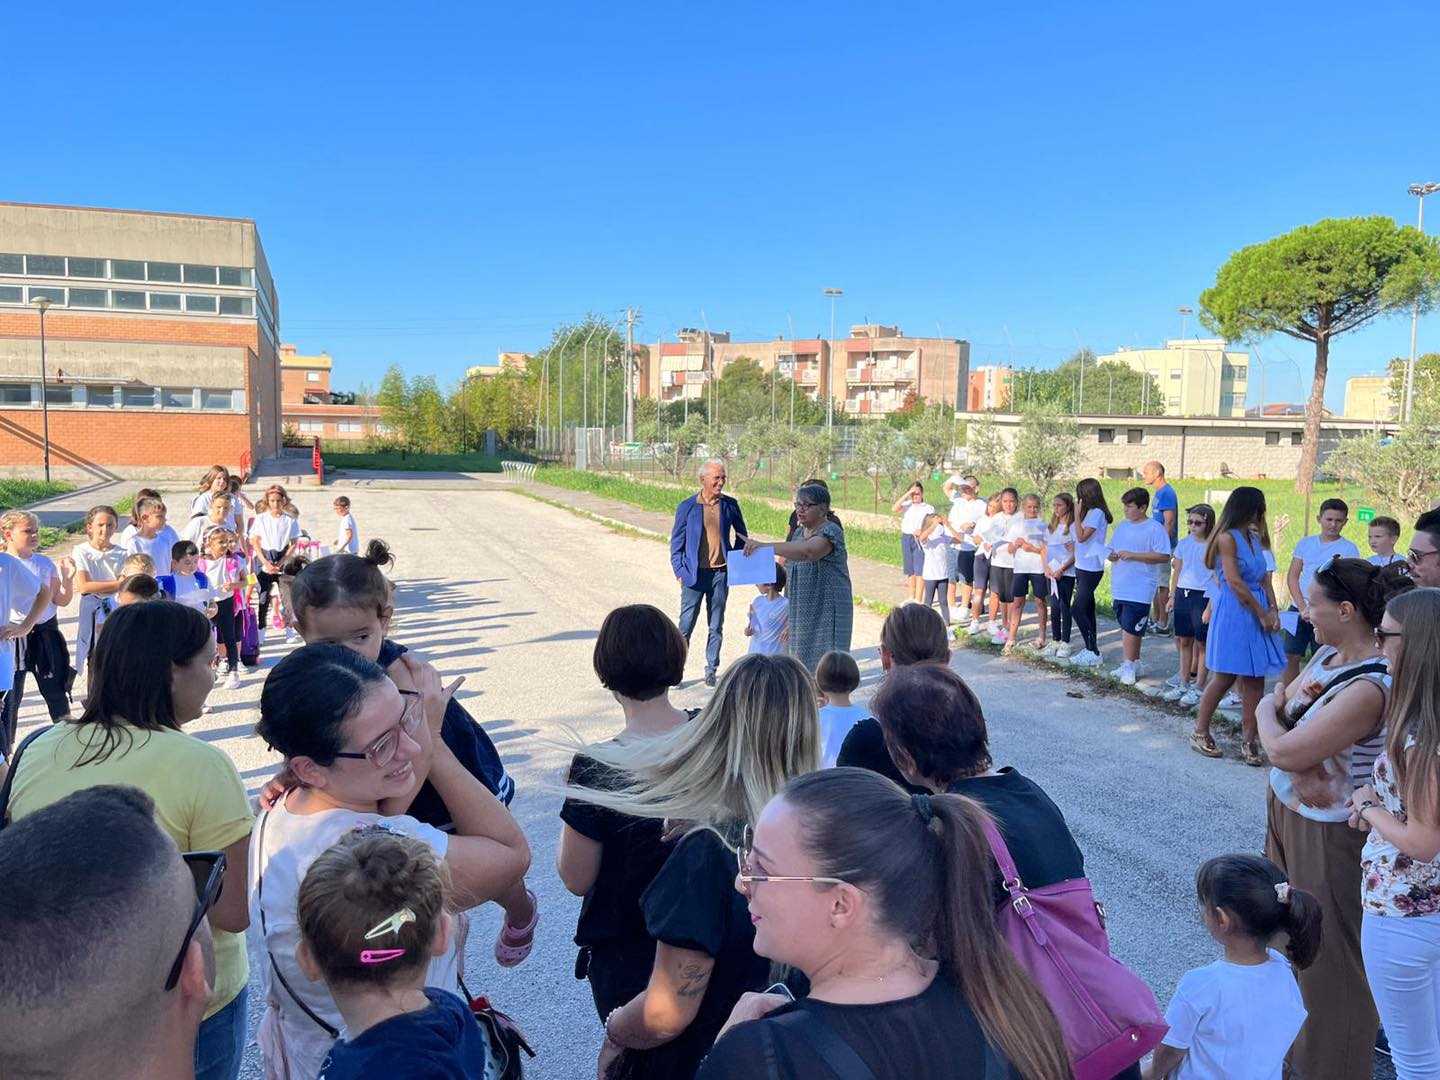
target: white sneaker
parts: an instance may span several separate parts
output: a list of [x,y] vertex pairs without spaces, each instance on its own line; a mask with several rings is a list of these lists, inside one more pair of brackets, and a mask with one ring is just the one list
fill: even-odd
[[1072,655],[1073,651],[1071,646],[1067,643],[1057,643],[1053,656],[1057,660],[1068,660]]
[[1167,691],[1185,686],[1184,682],[1178,672],[1163,683],[1163,687]]
[[1190,690],[1189,684],[1184,683],[1171,686],[1167,684],[1160,695],[1163,700],[1171,702],[1177,702],[1183,698]]
[[1134,664],[1127,662],[1120,665],[1113,673],[1123,685],[1132,686],[1136,684],[1136,674]]
[[1008,640],[1008,636],[1005,630],[1001,629],[996,629],[991,633],[990,638],[991,643],[1002,645],[1006,644]]
[[1081,651],[1073,655],[1071,659],[1072,666],[1084,668],[1094,668],[1102,665],[1103,660],[1098,654],[1087,649],[1082,649]]
[[231,671],[224,682],[224,687],[229,690],[240,689],[240,679],[238,671]]
[[1233,690],[1226,693],[1217,706],[1223,709],[1238,709],[1242,708],[1242,703],[1238,696]]
[[1198,706],[1202,696],[1202,691],[1193,686],[1186,690],[1184,694],[1177,702],[1181,707],[1189,709]]
[[992,620],[987,623],[987,632],[993,637],[1004,632],[999,621]]

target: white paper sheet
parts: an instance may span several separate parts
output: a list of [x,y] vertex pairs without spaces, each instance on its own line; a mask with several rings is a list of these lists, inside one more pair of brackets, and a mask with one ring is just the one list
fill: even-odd
[[776,568],[775,551],[773,547],[760,547],[748,558],[740,549],[727,552],[727,571],[728,587],[746,585],[774,584],[776,580]]
[[1293,636],[1297,634],[1300,617],[1298,611],[1284,611],[1279,614],[1279,620],[1282,628]]

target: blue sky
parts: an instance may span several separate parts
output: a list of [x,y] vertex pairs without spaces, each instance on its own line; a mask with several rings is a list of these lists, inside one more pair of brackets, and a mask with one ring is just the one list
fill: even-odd
[[[1440,178],[1435,74],[1440,13],[1419,3],[1107,3],[971,12],[963,4],[549,5],[348,4],[342,17],[302,5],[178,9],[70,4],[48,24],[40,8],[0,13],[0,58],[13,90],[0,158],[0,198],[254,217],[278,281],[283,336],[305,351],[330,350],[339,387],[375,382],[391,362],[448,380],[503,349],[535,349],[564,320],[639,307],[645,342],[701,322],[746,338],[828,330],[827,284],[844,287],[837,326],[868,319],[972,341],[972,362],[1058,363],[1081,342],[1102,352],[1179,335],[1178,306],[1195,303],[1230,251],[1320,217],[1381,213],[1414,222],[1408,182]],[[1393,319],[1335,344],[1328,402],[1338,408],[1345,380],[1408,350],[1409,318]],[[1283,337],[1260,348],[1272,365],[1267,400],[1298,399],[1292,357],[1309,375],[1309,346]],[[1440,315],[1421,320],[1421,348],[1440,348]]]

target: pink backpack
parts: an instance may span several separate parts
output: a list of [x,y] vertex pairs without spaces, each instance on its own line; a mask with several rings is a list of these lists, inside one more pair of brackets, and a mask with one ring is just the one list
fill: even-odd
[[996,912],[996,924],[1019,963],[1035,982],[1057,1016],[1077,1080],[1107,1080],[1139,1061],[1159,1044],[1168,1029],[1152,991],[1135,973],[1111,956],[1103,915],[1086,878],[1079,878],[1032,890],[1025,887],[1005,843],[994,823],[986,820],[986,835],[1010,898]]

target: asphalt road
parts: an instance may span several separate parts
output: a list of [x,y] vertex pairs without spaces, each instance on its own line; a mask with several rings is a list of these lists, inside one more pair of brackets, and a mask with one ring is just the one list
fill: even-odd
[[[433,660],[443,673],[468,676],[460,696],[500,746],[519,788],[514,808],[534,850],[530,884],[539,896],[542,915],[535,952],[522,967],[502,972],[490,955],[500,918],[494,907],[478,912],[470,934],[469,983],[518,1018],[540,1052],[530,1074],[550,1078],[591,1076],[601,1035],[589,993],[573,976],[572,934],[580,903],[563,889],[553,868],[560,786],[570,754],[568,740],[605,738],[622,724],[619,709],[593,677],[591,647],[604,614],[619,604],[645,601],[678,613],[678,596],[664,544],[616,533],[554,507],[505,491],[386,491],[353,496],[362,538],[382,535],[397,550],[398,614],[393,636]],[[1014,765],[1041,784],[1064,811],[1082,848],[1097,895],[1107,906],[1114,951],[1151,983],[1163,1007],[1181,974],[1218,956],[1196,913],[1192,876],[1201,860],[1223,852],[1262,848],[1265,774],[1230,760],[1207,760],[1187,750],[1184,720],[1100,695],[1062,676],[964,651],[953,662],[985,705],[996,763]],[[261,681],[257,673],[237,691],[215,691],[210,714],[189,729],[230,752],[253,794],[273,769],[274,758],[253,735]],[[854,641],[868,696],[878,678],[878,616],[857,609]],[[323,540],[334,526],[329,493],[297,491],[305,525]],[[727,611],[725,659],[742,654],[744,615],[754,589],[737,588]],[[702,704],[703,628],[698,631],[679,705]],[[42,707],[32,694],[21,723],[37,723]],[[252,1045],[244,1076],[260,1077],[258,1057]],[[264,663],[274,664],[286,647],[271,646]],[[252,1016],[259,1011],[252,984]]]

